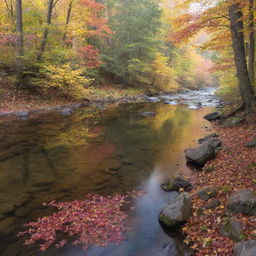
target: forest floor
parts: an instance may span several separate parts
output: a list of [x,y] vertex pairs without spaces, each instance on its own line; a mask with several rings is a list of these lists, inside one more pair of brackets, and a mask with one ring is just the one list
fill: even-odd
[[201,172],[195,172],[191,178],[194,188],[193,193],[198,191],[206,186],[212,186],[218,189],[217,199],[221,202],[219,206],[214,209],[205,209],[206,201],[200,200],[197,196],[193,196],[193,216],[183,228],[183,232],[187,235],[185,242],[197,251],[197,256],[212,256],[214,255],[229,256],[233,255],[232,251],[234,246],[234,241],[226,237],[220,236],[220,227],[227,218],[235,218],[242,223],[244,238],[245,240],[256,239],[256,225],[255,216],[248,216],[240,214],[231,214],[227,209],[227,200],[230,196],[232,192],[242,189],[247,189],[256,190],[256,147],[252,148],[246,147],[246,144],[254,138],[256,138],[256,113],[246,117],[245,122],[237,127],[229,128],[224,128],[215,122],[214,127],[219,136],[223,144],[222,149],[218,154],[216,158],[208,162]]

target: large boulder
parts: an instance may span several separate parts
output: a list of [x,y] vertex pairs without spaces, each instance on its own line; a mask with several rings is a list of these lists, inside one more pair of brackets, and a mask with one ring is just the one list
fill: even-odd
[[235,220],[237,219],[230,218],[226,218],[222,224],[222,225],[220,228],[220,234],[225,237],[227,237],[237,242],[243,240],[245,236],[244,237],[242,225],[239,221]]
[[234,250],[234,256],[255,256],[256,254],[256,240],[248,240],[246,241],[240,242],[235,245]]
[[201,189],[197,192],[197,196],[201,199],[206,201],[212,198],[217,196],[218,190],[214,187],[211,186],[207,186]]
[[243,118],[239,117],[231,117],[223,121],[222,126],[226,128],[235,127],[241,124],[244,120]]
[[204,143],[195,148],[190,148],[186,150],[185,149],[185,154],[187,161],[201,166],[204,166],[206,162],[214,158],[216,154],[215,149],[210,143]]
[[164,224],[169,227],[175,227],[187,221],[192,214],[192,205],[191,196],[187,193],[181,193],[181,194],[177,196],[174,200],[171,200],[167,206],[161,210],[160,214],[159,215],[159,220]]
[[214,147],[215,149],[221,146],[222,142],[218,139],[218,134],[214,133],[212,134],[211,134],[205,137],[198,140],[199,144],[208,143]]
[[227,206],[231,212],[238,213],[242,213],[251,216],[256,215],[256,192],[251,190],[239,190],[231,195],[227,202]]
[[220,112],[212,112],[214,113],[210,113],[204,116],[204,120],[205,119],[209,121],[212,121],[217,120],[222,118],[223,114]]

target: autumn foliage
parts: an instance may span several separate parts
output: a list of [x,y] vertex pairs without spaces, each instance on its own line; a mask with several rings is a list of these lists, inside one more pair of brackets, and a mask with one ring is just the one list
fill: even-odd
[[[205,209],[205,201],[201,200],[195,196],[193,199],[193,215],[188,222],[183,228],[183,232],[187,235],[185,242],[197,251],[196,256],[213,256],[217,255],[226,256],[233,256],[234,241],[226,237],[221,236],[220,229],[227,217],[234,217],[242,223],[243,227],[244,239],[248,240],[255,239],[256,229],[255,216],[248,216],[241,214],[228,214],[226,204],[232,192],[242,189],[249,189],[256,190],[256,161],[255,157],[256,149],[252,148],[248,148],[244,145],[251,140],[255,135],[255,125],[247,125],[245,124],[237,128],[225,128],[215,127],[223,143],[223,150],[217,155],[216,159],[209,161],[201,172],[194,173],[192,179],[195,192],[206,186],[211,185],[218,188],[219,191],[217,197],[221,203],[216,209]],[[212,168],[215,171],[209,172]]]
[[[120,209],[123,205],[128,203],[130,199],[142,195],[143,191],[134,191],[123,196],[118,194],[113,196],[102,196],[95,194],[88,194],[83,202],[77,200],[70,202],[58,202],[54,201],[44,204],[45,207],[53,207],[57,209],[55,213],[49,216],[40,218],[35,222],[31,222],[25,225],[27,230],[18,234],[18,236],[24,236],[28,234],[29,238],[24,244],[29,245],[39,243],[40,251],[44,251],[54,244],[58,248],[63,247],[68,242],[67,239],[72,240],[74,245],[79,245],[86,249],[92,244],[103,246],[107,245],[109,243],[119,243],[124,240],[124,232],[128,230],[128,228],[125,222],[128,216]],[[65,235],[66,239],[59,239],[59,234],[61,233]]]

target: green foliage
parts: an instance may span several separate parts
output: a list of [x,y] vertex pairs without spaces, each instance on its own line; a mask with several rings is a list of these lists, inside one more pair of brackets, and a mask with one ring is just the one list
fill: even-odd
[[108,50],[104,59],[105,63],[104,69],[108,72],[114,74],[115,77],[121,81],[128,84],[149,84],[152,82],[148,79],[148,75],[151,71],[150,66],[161,46],[161,39],[159,38],[159,34],[161,26],[161,10],[158,4],[151,0],[143,0],[139,1],[133,0],[117,0],[115,6],[116,14],[110,21],[111,27],[114,32],[111,48]]

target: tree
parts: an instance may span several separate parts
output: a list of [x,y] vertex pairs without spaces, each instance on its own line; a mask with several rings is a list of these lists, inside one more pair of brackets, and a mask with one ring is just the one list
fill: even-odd
[[[232,41],[233,52],[233,56],[235,62],[238,84],[239,84],[240,92],[244,107],[249,111],[255,106],[255,98],[253,92],[246,61],[245,49],[244,42],[245,44],[244,34],[245,32],[243,20],[243,7],[248,7],[248,1],[244,2],[244,0],[236,1],[228,1],[230,0],[222,1],[212,1],[202,1],[202,9],[194,13],[189,13],[187,12],[179,17],[176,22],[178,27],[177,32],[172,35],[174,37],[174,41],[179,42],[186,38],[190,38],[203,29],[214,36],[211,41],[211,48],[214,49],[220,45],[219,52],[221,52],[221,48],[224,48],[225,42],[223,38],[227,41],[229,47],[229,41]],[[191,3],[199,1],[185,1],[187,8]],[[230,33],[227,32],[226,28],[228,28]]]
[[237,73],[239,84],[240,91],[244,106],[250,112],[255,105],[255,99],[250,80],[248,70],[247,70],[245,50],[244,43],[244,28],[242,18],[243,16],[240,5],[237,3],[230,6],[229,9],[230,25],[232,36],[232,40],[234,55],[235,62]]
[[40,47],[37,58],[37,59],[39,62],[42,58],[43,53],[44,53],[47,41],[47,39],[49,32],[49,26],[51,25],[52,17],[52,12],[55,5],[58,1],[58,0],[54,3],[54,0],[49,0],[48,3],[47,13],[46,20],[46,29],[45,27],[44,31]]
[[73,6],[73,1],[75,0],[71,0],[68,5],[67,15],[66,18],[65,29],[62,40],[63,40],[64,44],[65,42],[65,41],[67,33],[67,27],[70,21],[72,8]]
[[254,87],[255,75],[255,42],[254,21],[254,0],[249,0],[249,69],[249,75],[252,87]]
[[106,63],[105,70],[113,75],[118,80],[129,85],[136,83],[149,84],[148,75],[146,74],[150,73],[150,62],[151,64],[160,48],[161,40],[159,37],[161,26],[161,11],[158,4],[151,0],[143,0],[139,1],[133,0],[118,0],[115,7],[115,16],[111,18],[111,29],[115,32],[112,39],[112,43],[111,47],[107,53],[104,60]]
[[23,56],[24,54],[23,34],[23,26],[22,9],[22,0],[16,0],[16,23],[18,38],[17,42],[18,44],[18,48],[19,56]]

